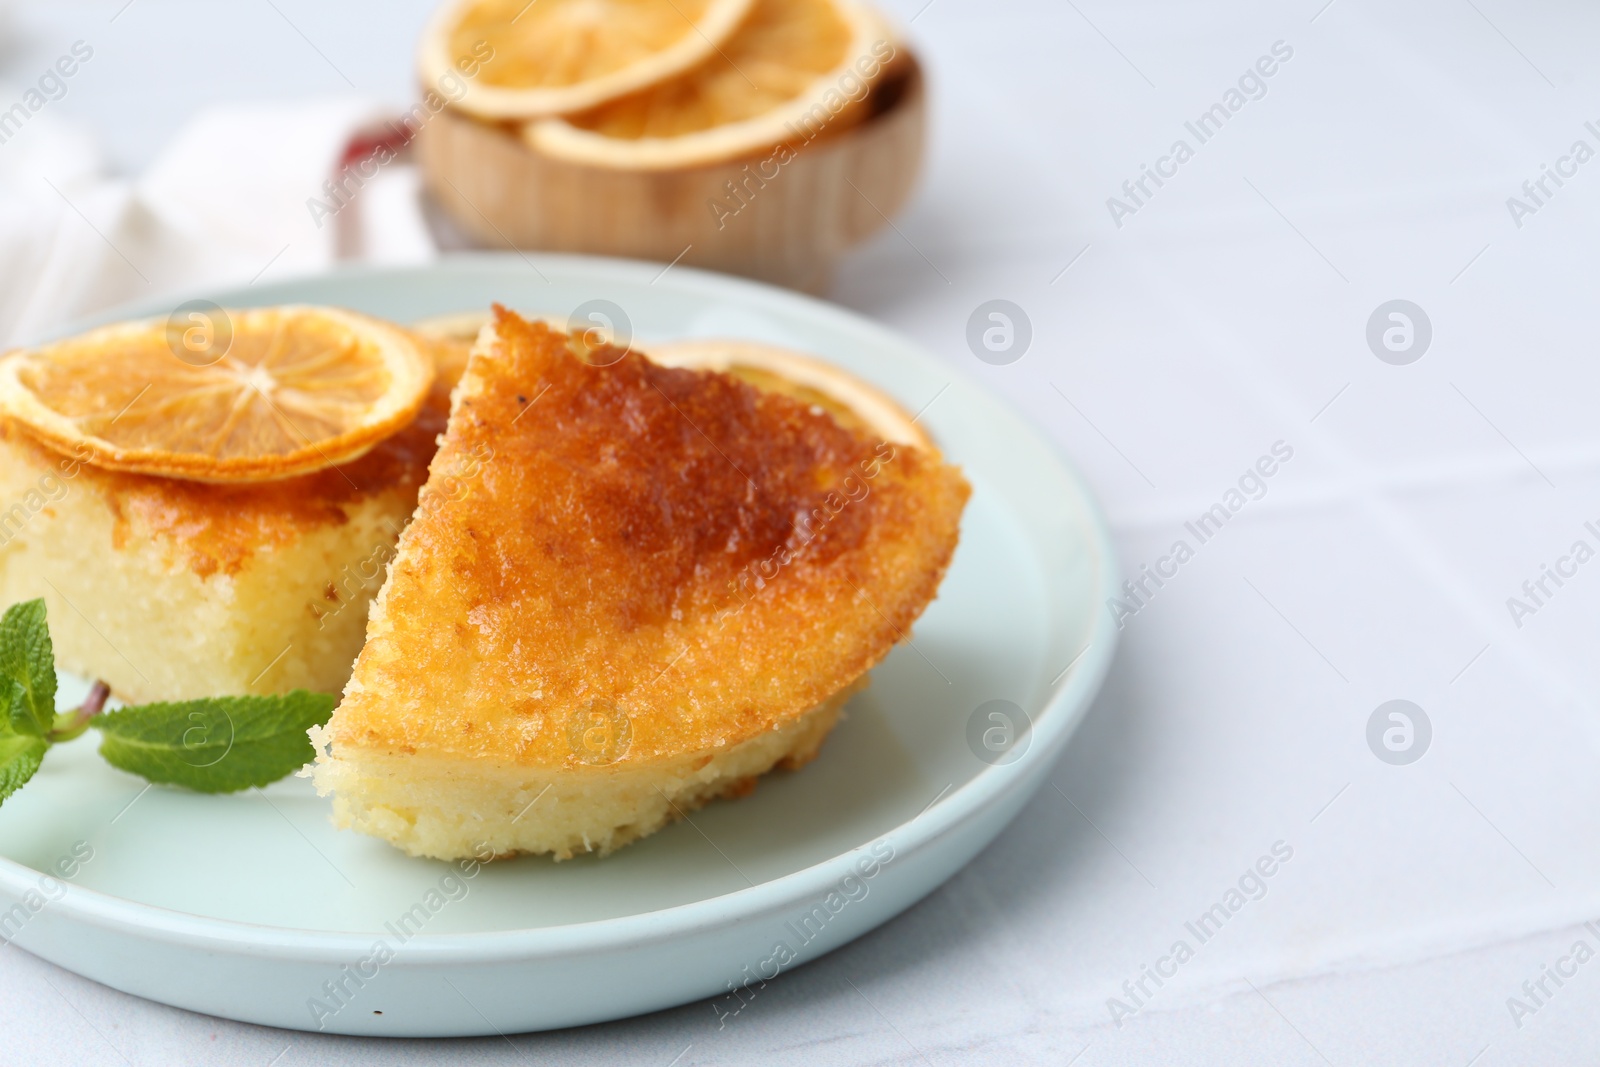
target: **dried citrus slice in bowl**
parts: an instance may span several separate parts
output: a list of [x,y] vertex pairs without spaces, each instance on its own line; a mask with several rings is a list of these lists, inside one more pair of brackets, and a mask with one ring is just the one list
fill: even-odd
[[405,331],[365,316],[333,308],[285,306],[259,309],[207,312],[198,328],[159,318],[113,325],[41,347],[16,351],[0,359],[0,412],[47,445],[104,468],[209,482],[251,482],[295,476],[352,459],[413,421],[434,377],[432,362]]
[[528,145],[549,156],[579,163],[625,169],[667,169],[738,159],[778,145],[798,145],[850,126],[865,109],[862,105],[875,79],[897,55],[894,35],[885,20],[857,0],[756,0],[750,14],[717,53],[683,75],[582,112],[526,123],[522,134]]
[[455,0],[443,6],[423,33],[418,59],[422,83],[467,112],[488,119],[527,119],[591,107],[683,72],[709,57],[732,33],[752,7],[752,0]]

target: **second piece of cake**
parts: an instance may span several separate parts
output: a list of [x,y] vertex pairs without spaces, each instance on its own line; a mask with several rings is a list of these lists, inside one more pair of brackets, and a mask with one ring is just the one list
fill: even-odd
[[313,773],[319,792],[334,795],[334,821],[380,837],[415,855],[608,852],[717,797],[747,791],[760,773],[809,761],[868,670],[902,639],[935,594],[955,547],[969,487],[937,454],[841,426],[819,406],[754,388],[730,375],[657,366],[636,353],[585,350],[577,339],[500,310],[479,343],[458,389],[434,472],[478,464],[445,493],[431,476],[373,609],[367,641],[334,719],[314,736],[321,751]]

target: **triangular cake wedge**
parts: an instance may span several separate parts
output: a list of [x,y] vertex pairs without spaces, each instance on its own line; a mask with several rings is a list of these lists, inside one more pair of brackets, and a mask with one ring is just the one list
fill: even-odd
[[438,456],[370,618],[367,643],[330,724],[313,735],[320,752],[313,774],[319,793],[334,795],[334,819],[420,856],[604,853],[652,832],[715,797],[742,794],[774,766],[797,767],[813,757],[847,701],[933,599],[956,546],[968,483],[936,453],[839,425],[821,406],[759,389],[728,374],[660,366],[635,353],[585,349],[580,340],[498,309],[467,362]]

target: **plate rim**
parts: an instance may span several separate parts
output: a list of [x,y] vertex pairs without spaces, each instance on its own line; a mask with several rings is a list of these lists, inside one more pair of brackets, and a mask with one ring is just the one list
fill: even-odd
[[[407,942],[407,961],[413,964],[487,963],[557,957],[668,940],[786,907],[830,888],[853,869],[854,857],[877,841],[889,841],[897,859],[923,849],[1008,798],[1014,790],[1028,785],[1039,764],[1055,759],[1078,728],[1111,666],[1119,636],[1108,612],[1094,610],[1086,646],[1031,717],[1033,744],[1014,762],[987,766],[919,813],[858,846],[772,880],[670,907],[580,922],[504,930],[416,935]],[[733,294],[750,303],[782,306],[860,334],[907,361],[940,372],[1004,413],[1051,459],[1077,496],[1100,591],[1106,590],[1117,571],[1117,557],[1104,511],[1081,472],[1061,448],[1031,420],[966,371],[937,357],[913,340],[862,313],[816,297],[740,277],[678,265],[674,282],[700,293]],[[378,932],[327,931],[205,916],[137,901],[58,879],[65,891],[46,906],[59,917],[128,935],[201,948],[250,949],[253,956],[290,961],[340,960],[367,951]],[[545,263],[556,273],[588,275],[599,281],[652,284],[665,276],[658,263],[575,254],[470,252],[449,254],[424,265],[349,264],[276,279],[256,290],[253,285],[187,290],[168,298],[127,302],[42,334],[30,345],[119,319],[150,316],[185,299],[227,300],[332,279],[375,282],[392,276],[534,268]],[[50,875],[0,854],[0,898],[18,899]]]

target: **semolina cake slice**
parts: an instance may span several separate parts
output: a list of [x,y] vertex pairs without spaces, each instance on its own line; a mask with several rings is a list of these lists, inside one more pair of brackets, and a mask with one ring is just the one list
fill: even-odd
[[0,605],[42,596],[47,601],[56,658],[67,670],[105,680],[120,698],[132,702],[307,689],[335,693],[342,688],[364,639],[367,608],[414,506],[445,421],[445,406],[436,399],[406,428],[353,461],[310,474],[258,484],[222,485],[106,470],[42,447],[14,423],[0,422]]
[[742,795],[773,766],[798,767],[815,755],[846,701],[933,599],[957,542],[969,486],[937,453],[843,426],[821,406],[755,387],[728,374],[669,367],[580,340],[497,308],[495,322],[481,335],[453,398],[449,427],[369,621],[367,642],[330,724],[311,733],[320,753],[311,773],[320,794],[334,796],[333,821],[386,840],[414,855],[448,858],[477,854],[610,852],[720,795]]
[[[438,370],[416,416],[358,457],[293,477],[226,484],[115,470],[96,465],[97,448],[84,442],[66,451],[44,446],[21,419],[0,416],[0,605],[42,596],[47,602],[57,658],[68,670],[107,681],[117,695],[131,702],[306,689],[329,692],[341,690],[364,639],[367,608],[414,506],[447,418],[450,393],[464,362],[458,353],[425,336],[412,340]],[[152,358],[129,347],[145,340],[134,323],[101,331],[116,342],[104,347],[104,359]],[[131,389],[148,379],[134,368]],[[89,345],[96,334],[62,343]]]

